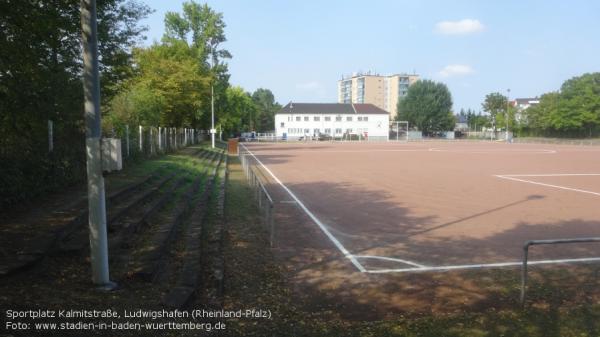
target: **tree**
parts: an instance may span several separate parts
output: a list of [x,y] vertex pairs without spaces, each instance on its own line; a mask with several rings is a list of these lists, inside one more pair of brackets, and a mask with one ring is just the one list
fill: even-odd
[[501,125],[498,120],[500,114],[505,114],[507,106],[508,98],[498,92],[487,94],[484,101],[482,104],[483,111],[487,112],[492,120],[493,127],[495,132],[496,126]]
[[[55,187],[62,187],[84,176],[84,138],[82,126],[83,114],[83,94],[81,82],[81,23],[79,1],[18,1],[0,1],[0,134],[0,162],[9,162],[13,165],[2,165],[0,171],[0,197],[3,202],[11,203]],[[119,0],[104,0],[97,3],[102,99],[106,102],[116,93],[115,89],[131,75],[131,48],[140,38],[145,28],[137,23],[150,12],[148,7],[135,1]],[[47,120],[52,120],[54,125],[55,145],[53,152],[48,153]]]
[[600,73],[588,73],[565,81],[561,87],[560,91],[547,93],[540,97],[540,103],[530,107],[523,112],[524,125],[529,129],[542,134],[550,134],[554,136],[574,136],[578,137],[587,136],[592,137],[597,133],[600,126]]
[[429,80],[420,80],[409,87],[408,91],[405,97],[400,100],[398,104],[398,111],[397,120],[404,120],[408,121],[410,125],[414,125],[425,133],[452,130],[455,124],[455,119],[451,111],[452,105],[452,97],[446,85]]
[[211,79],[207,69],[201,67],[197,60],[197,49],[192,48],[183,41],[171,41],[170,43],[156,44],[148,48],[135,49],[136,71],[137,76],[131,80],[127,88],[113,103],[111,113],[130,122],[155,126],[159,125],[177,127],[197,127],[203,114],[201,107],[206,104],[210,97],[209,83]]
[[[516,116],[517,108],[510,105],[509,104],[508,109],[508,126],[509,130],[513,130],[515,129],[517,125],[516,120]],[[499,129],[503,129],[506,128],[507,122],[507,116],[506,111],[507,107],[506,104],[502,112],[497,114],[496,117],[495,124]]]
[[262,132],[272,131],[274,128],[274,116],[277,111],[281,109],[281,105],[275,101],[274,95],[269,89],[259,88],[252,95],[252,99],[256,107],[256,115],[253,121],[255,126],[255,129]]
[[491,122],[489,116],[487,115],[482,115],[481,113],[475,114],[475,112],[470,112],[467,116],[468,124],[470,129],[475,130],[475,131],[480,130],[484,127],[488,127],[491,126]]
[[226,134],[234,134],[243,131],[254,130],[254,118],[257,108],[249,93],[245,92],[242,87],[229,87],[226,91],[226,105],[224,111],[219,120],[219,122]]
[[[226,39],[224,30],[226,26],[223,20],[223,15],[213,10],[206,4],[201,5],[193,1],[183,3],[183,13],[168,12],[165,16],[165,34],[162,40],[167,43],[173,40],[185,41],[198,51],[198,61],[204,67],[210,70],[214,91],[215,109],[225,106],[226,101],[225,95],[229,80],[228,67],[224,60],[232,57],[228,51],[219,47]],[[210,114],[204,114],[201,121],[204,126],[210,125]],[[202,108],[210,110],[210,101]],[[216,113],[217,119],[220,113]]]

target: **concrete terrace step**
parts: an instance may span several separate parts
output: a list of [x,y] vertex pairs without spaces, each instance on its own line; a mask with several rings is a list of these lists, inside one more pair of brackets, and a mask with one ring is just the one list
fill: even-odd
[[[156,184],[145,191],[141,189],[141,185],[136,186],[134,189],[130,189],[128,193],[119,195],[119,200],[129,196],[129,198],[118,203],[114,201],[107,207],[108,219],[107,224],[109,232],[115,232],[119,219],[129,212],[135,207],[139,207],[153,197],[155,193],[171,180],[176,174],[170,174],[165,177],[161,178]],[[60,240],[58,244],[58,251],[62,253],[80,251],[88,247],[89,243],[87,226],[84,225],[79,227],[75,231],[66,237]],[[130,195],[135,191],[143,192],[135,195]],[[144,183],[148,184],[151,180],[149,179]],[[152,180],[156,178],[155,176]]]
[[[202,268],[202,239],[203,226],[209,205],[209,200],[213,192],[217,168],[213,168],[200,198],[193,211],[189,221],[187,231],[185,234],[185,248],[183,264],[176,285],[162,299],[162,304],[175,308],[182,308],[190,299],[196,291],[200,279],[200,275]],[[219,166],[222,159],[222,154],[217,164]]]
[[177,178],[171,184],[166,191],[152,195],[151,198],[146,199],[147,207],[141,207],[132,211],[128,214],[124,215],[120,222],[119,230],[111,239],[109,236],[109,241],[110,249],[118,251],[119,248],[128,248],[134,237],[133,235],[145,224],[147,225],[148,221],[173,198],[175,192],[184,182],[184,178]]
[[[57,243],[71,234],[86,223],[88,217],[87,206],[87,200],[83,199],[75,202],[64,209],[52,212],[60,215],[60,221],[51,216],[48,217],[52,224],[58,227],[57,229],[44,232],[25,242],[23,249],[13,254],[8,254],[0,259],[0,276],[9,275],[30,267],[41,260],[50,253]],[[122,188],[110,194],[107,199],[108,203],[125,196],[155,177],[155,173],[145,178]],[[64,224],[56,224],[65,220]]]
[[[171,211],[168,218],[173,219],[172,221],[161,223],[154,223],[155,227],[148,242],[147,243],[131,269],[133,275],[142,279],[149,281],[153,279],[158,268],[160,260],[165,252],[169,241],[176,227],[180,226],[183,220],[188,214],[191,207],[193,196],[199,189],[202,177],[198,177],[191,186],[186,189],[181,197],[176,200],[175,206]],[[147,221],[156,221],[156,219],[150,219]],[[179,200],[183,202],[176,202]]]

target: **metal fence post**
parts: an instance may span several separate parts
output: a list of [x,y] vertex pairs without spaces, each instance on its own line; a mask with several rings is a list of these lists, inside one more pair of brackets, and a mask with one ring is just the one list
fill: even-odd
[[141,125],[139,125],[139,149],[142,154],[143,151],[143,129]]
[[52,152],[54,147],[53,144],[53,122],[52,120],[48,120],[48,151],[51,152]]
[[521,284],[520,301],[521,305],[524,305],[525,301],[525,296],[527,284],[527,270],[528,254],[528,250],[530,243],[531,242],[526,242],[524,246],[523,247],[523,260],[521,272]]
[[274,217],[275,209],[273,201],[270,206],[269,218],[270,236],[270,243],[271,249],[274,245],[275,232],[274,221]]
[[130,155],[130,149],[129,132],[129,126],[127,125],[125,125],[126,141],[126,150],[127,156],[129,159]]
[[150,148],[150,155],[152,156],[154,153],[154,144],[153,133],[153,129],[151,126],[149,129]]

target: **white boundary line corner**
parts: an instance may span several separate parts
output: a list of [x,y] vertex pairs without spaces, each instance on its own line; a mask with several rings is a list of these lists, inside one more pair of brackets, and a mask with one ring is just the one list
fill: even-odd
[[325,234],[330,240],[340,251],[344,256],[349,259],[356,268],[361,272],[367,272],[364,266],[360,263],[358,261],[353,254],[350,253],[316,216],[307,208],[293,192],[278,179],[271,170],[267,167],[255,156],[253,152],[248,149],[244,144],[241,144],[244,148],[261,166],[265,171],[269,173],[274,180],[294,199],[298,205],[317,225]]

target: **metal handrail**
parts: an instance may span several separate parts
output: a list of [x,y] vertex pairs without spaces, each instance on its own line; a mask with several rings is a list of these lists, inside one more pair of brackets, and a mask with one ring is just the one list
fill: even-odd
[[256,198],[260,209],[263,209],[263,195],[265,196],[267,203],[266,207],[264,207],[264,216],[265,224],[269,227],[270,239],[270,244],[273,248],[274,236],[274,208],[275,204],[272,197],[266,188],[257,171],[259,171],[249,164],[246,154],[240,153],[240,158],[244,172],[251,186],[256,187]]
[[524,253],[523,258],[522,270],[521,277],[521,286],[520,301],[522,305],[524,305],[527,286],[527,268],[529,247],[535,245],[561,244],[574,243],[581,243],[600,242],[600,237],[591,237],[587,238],[577,238],[565,239],[543,240],[530,240],[525,242],[523,248]]

